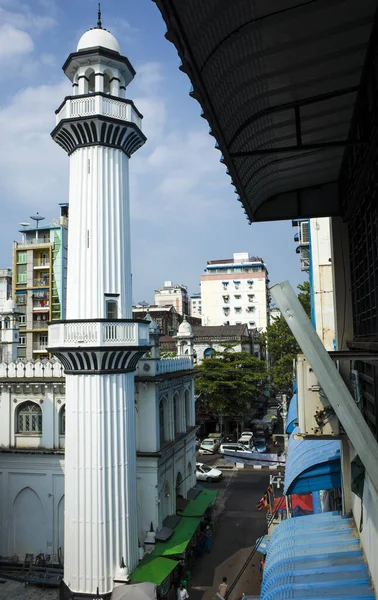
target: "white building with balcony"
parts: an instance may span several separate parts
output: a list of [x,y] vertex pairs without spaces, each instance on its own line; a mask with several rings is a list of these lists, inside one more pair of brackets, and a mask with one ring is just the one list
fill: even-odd
[[202,325],[207,326],[234,325],[246,324],[251,329],[265,330],[267,326],[269,317],[268,273],[266,265],[260,257],[250,257],[248,253],[234,253],[232,259],[208,260],[205,272],[201,277]]

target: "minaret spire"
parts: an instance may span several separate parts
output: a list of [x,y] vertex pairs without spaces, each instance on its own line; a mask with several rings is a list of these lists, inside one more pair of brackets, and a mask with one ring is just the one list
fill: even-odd
[[101,7],[99,2],[98,4],[98,16],[97,27],[98,29],[102,29],[101,12]]

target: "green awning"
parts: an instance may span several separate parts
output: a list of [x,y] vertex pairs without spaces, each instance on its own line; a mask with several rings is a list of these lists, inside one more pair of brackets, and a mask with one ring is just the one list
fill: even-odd
[[198,495],[195,499],[191,500],[183,511],[178,513],[185,517],[199,517],[203,515],[209,506],[213,504],[218,494],[218,490],[213,490],[203,489]]
[[174,569],[178,563],[178,561],[151,554],[147,554],[130,576],[130,580],[135,583],[148,582],[153,583],[156,585],[160,585],[169,575]]
[[182,517],[180,521],[174,529],[171,537],[166,542],[157,542],[151,556],[169,556],[180,555],[185,552],[186,549],[201,521],[201,518],[186,517]]

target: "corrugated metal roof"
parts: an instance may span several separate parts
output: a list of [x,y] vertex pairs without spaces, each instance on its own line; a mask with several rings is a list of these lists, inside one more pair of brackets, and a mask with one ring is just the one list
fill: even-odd
[[[192,96],[198,100],[220,150],[249,219],[257,221],[340,214],[337,182],[369,39],[377,6],[376,0],[306,0],[233,0],[155,0],[167,24],[167,37],[176,47],[182,61],[182,70],[188,74],[193,86]],[[358,139],[349,139],[348,143],[360,143]]]
[[291,434],[298,422],[297,400],[297,396],[298,395],[294,394],[290,402],[288,411],[287,415],[286,426],[286,433]]
[[307,599],[340,598],[354,600],[358,598],[373,600],[375,597],[364,560],[356,530],[352,519],[346,519],[334,513],[324,513],[315,515],[289,519],[280,523],[273,532],[268,548],[261,591],[260,600],[281,600],[295,598]]
[[[324,487],[319,487],[314,480],[317,475],[321,476],[336,472],[340,473],[340,442],[336,440],[298,440],[294,439],[294,435],[300,431],[296,426],[291,435],[289,441],[285,475],[284,490],[284,494],[299,493],[303,493],[323,489],[331,489],[340,485],[334,485],[330,488]],[[307,490],[302,486],[300,490],[295,488],[299,477],[305,485],[306,477],[308,481],[308,488]],[[321,470],[322,465],[326,468]],[[320,479],[320,486],[323,484]]]

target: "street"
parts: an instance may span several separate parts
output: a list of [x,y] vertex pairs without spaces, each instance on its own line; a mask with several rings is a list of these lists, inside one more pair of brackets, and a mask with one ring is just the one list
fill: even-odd
[[[229,587],[231,587],[251,552],[257,538],[265,533],[266,520],[264,512],[257,511],[256,504],[264,493],[269,483],[269,471],[257,471],[251,468],[231,469],[223,471],[223,479],[217,483],[203,483],[204,487],[211,489],[218,488],[219,493],[215,508],[215,529],[213,537],[211,552],[198,559],[194,567],[188,590],[191,600],[204,600],[215,599],[219,584],[223,577],[227,577]],[[236,600],[241,597],[243,593],[251,595],[259,595],[260,583],[260,575],[258,569],[258,562],[260,555],[256,554],[230,594],[230,600]],[[205,458],[207,463],[214,461],[214,456]]]

